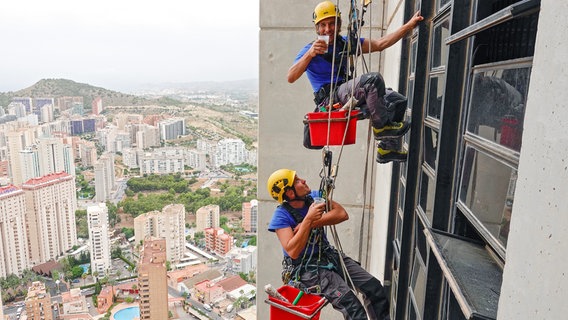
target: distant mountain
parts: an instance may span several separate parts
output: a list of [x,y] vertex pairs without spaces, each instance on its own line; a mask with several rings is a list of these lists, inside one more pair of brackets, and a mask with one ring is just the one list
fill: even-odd
[[180,101],[165,97],[154,99],[143,98],[135,95],[126,94],[86,84],[80,83],[65,79],[42,79],[30,87],[14,92],[0,93],[0,106],[7,106],[11,101],[13,97],[51,98],[55,98],[67,96],[82,96],[85,108],[90,109],[92,100],[98,97],[102,98],[103,106],[146,105],[181,105]]

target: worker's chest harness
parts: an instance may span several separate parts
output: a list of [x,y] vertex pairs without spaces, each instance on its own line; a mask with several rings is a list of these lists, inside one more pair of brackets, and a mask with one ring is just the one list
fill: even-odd
[[[306,247],[302,256],[296,259],[285,256],[282,262],[283,269],[282,274],[282,280],[284,284],[291,284],[298,281],[302,273],[306,271],[316,271],[320,268],[333,269],[337,269],[338,263],[338,252],[332,247],[324,236],[324,231],[322,227],[312,229]],[[304,216],[288,203],[284,202],[281,206],[291,215],[297,224],[302,223]],[[306,202],[307,207],[314,201],[309,196]]]
[[[348,70],[348,57],[355,55],[357,46],[357,39],[353,37],[349,37],[350,44],[343,37],[339,36],[335,42],[335,46],[340,50],[334,50],[331,52],[327,52],[321,56],[332,65],[335,73],[333,78],[339,80],[335,83],[329,83],[323,86],[316,92],[314,92],[314,101],[317,106],[320,106],[324,101],[324,100],[330,96],[330,91],[333,87],[334,92],[336,91],[337,87],[346,81],[351,79],[353,75],[354,70],[351,66]],[[338,100],[334,94],[334,100]]]

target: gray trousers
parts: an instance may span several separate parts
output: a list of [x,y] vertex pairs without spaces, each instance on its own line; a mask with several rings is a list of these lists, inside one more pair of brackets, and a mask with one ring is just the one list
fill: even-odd
[[323,268],[309,269],[301,274],[300,278],[300,282],[308,288],[316,286],[320,286],[321,295],[325,296],[335,309],[341,312],[346,320],[357,320],[378,319],[383,320],[390,319],[389,303],[384,289],[379,280],[374,277],[361,267],[356,261],[345,255],[342,256],[347,270],[356,290],[362,293],[367,312],[357,297],[350,288],[341,270],[327,269]]

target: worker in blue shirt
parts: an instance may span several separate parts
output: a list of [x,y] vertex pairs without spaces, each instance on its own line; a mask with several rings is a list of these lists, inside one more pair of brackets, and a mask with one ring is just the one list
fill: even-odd
[[[377,162],[382,163],[393,161],[405,161],[407,157],[406,153],[400,149],[399,137],[403,136],[409,129],[409,124],[404,121],[404,110],[406,106],[406,98],[398,93],[386,88],[382,76],[376,72],[371,72],[350,80],[347,75],[347,58],[350,53],[346,54],[342,51],[348,38],[340,35],[341,25],[341,13],[334,3],[330,1],[323,1],[316,6],[313,13],[313,21],[315,25],[315,30],[318,36],[329,36],[328,40],[318,39],[306,45],[298,54],[293,64],[288,71],[287,79],[289,83],[294,83],[305,71],[313,88],[316,106],[326,108],[330,103],[330,92],[333,88],[333,103],[338,102],[345,106],[352,97],[357,101],[356,107],[366,105],[372,123],[375,140],[380,140],[377,152]],[[410,20],[392,33],[377,39],[360,38],[355,40],[360,43],[363,52],[374,52],[381,51],[393,45],[402,38],[424,19],[417,11]],[[350,46],[355,47],[357,42]]]

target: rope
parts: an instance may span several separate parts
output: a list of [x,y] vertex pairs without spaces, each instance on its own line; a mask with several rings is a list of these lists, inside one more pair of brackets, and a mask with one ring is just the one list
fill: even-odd
[[[333,200],[334,181],[337,176],[339,165],[342,155],[345,141],[350,123],[352,109],[357,103],[354,97],[355,85],[355,81],[351,82],[349,105],[347,109],[346,126],[343,136],[338,158],[333,170],[331,166],[331,152],[329,149],[331,114],[335,89],[334,75],[335,77],[335,63],[337,46],[334,45],[333,50],[331,80],[328,114],[327,142],[325,147],[322,151],[322,159],[323,165],[320,174],[322,181],[320,184],[320,189],[323,193],[324,198]],[[345,43],[346,48],[342,48],[342,52],[349,54],[348,66],[351,72],[351,76],[354,80],[356,77],[355,71],[359,62],[362,61],[363,69],[367,70],[367,66],[363,57],[362,51],[361,34],[361,28],[363,24],[362,16],[358,19],[356,6],[354,0],[351,0],[349,25],[347,39]],[[355,287],[352,279],[349,274],[343,258],[343,249],[337,232],[336,225],[330,226],[330,232],[339,255],[340,268],[342,270],[346,280],[354,292]],[[367,156],[365,166],[365,175],[363,188],[366,195],[367,175],[369,164],[369,157]],[[358,58],[353,62],[351,46],[352,44],[351,37],[355,37],[356,41],[356,45],[355,54]],[[368,131],[367,155],[368,156],[371,142],[370,127]],[[366,197],[365,197],[361,225],[363,229],[366,204]],[[364,13],[368,4],[361,3],[361,12]],[[330,211],[331,201],[326,201],[326,210]],[[344,60],[342,58],[338,71],[340,72]],[[361,258],[362,253],[360,250],[359,254]],[[336,20],[336,31],[337,29],[337,19]],[[362,243],[362,237],[359,242]],[[356,24],[352,23],[356,20]]]

